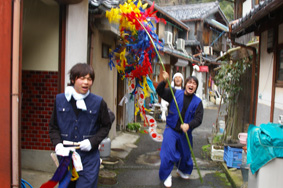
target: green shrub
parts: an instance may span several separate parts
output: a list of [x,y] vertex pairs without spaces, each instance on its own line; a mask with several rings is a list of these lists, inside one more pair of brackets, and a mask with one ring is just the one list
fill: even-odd
[[210,157],[211,149],[211,145],[209,144],[205,145],[203,145],[202,148],[202,152],[201,153],[203,158],[205,159]]
[[135,131],[139,131],[141,127],[140,123],[128,123],[126,127],[128,129],[126,130]]

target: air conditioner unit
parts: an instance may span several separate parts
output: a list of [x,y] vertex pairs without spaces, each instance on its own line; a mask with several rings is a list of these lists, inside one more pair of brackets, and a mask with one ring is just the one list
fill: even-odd
[[172,32],[168,31],[165,31],[165,44],[170,45],[172,45],[172,40],[173,36],[172,38]]
[[184,51],[185,49],[185,40],[180,38],[178,38],[176,42],[177,44],[177,50],[180,50]]
[[209,55],[213,55],[213,48],[210,46],[204,46],[204,54]]

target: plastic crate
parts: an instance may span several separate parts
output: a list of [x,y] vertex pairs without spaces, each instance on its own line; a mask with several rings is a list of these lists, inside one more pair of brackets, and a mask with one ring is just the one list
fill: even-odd
[[242,149],[240,148],[233,148],[229,146],[225,146],[224,149],[224,161],[226,162],[227,166],[227,167],[240,168],[240,167],[242,163]]

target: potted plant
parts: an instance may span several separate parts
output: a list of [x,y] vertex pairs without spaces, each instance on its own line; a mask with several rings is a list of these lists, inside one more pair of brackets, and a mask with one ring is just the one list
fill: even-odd
[[213,137],[211,148],[211,159],[214,161],[221,161],[221,162],[223,161],[224,153],[224,147],[222,141],[222,139],[223,135],[219,135],[219,134]]
[[126,127],[126,130],[130,132],[135,132],[139,131],[141,127],[140,123],[128,123]]

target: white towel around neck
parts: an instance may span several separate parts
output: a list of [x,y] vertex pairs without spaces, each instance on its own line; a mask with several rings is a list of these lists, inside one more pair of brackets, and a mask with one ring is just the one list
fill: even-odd
[[65,90],[65,96],[68,102],[69,100],[70,102],[72,95],[73,97],[76,101],[76,105],[78,109],[81,109],[85,111],[87,110],[86,103],[85,105],[84,98],[85,98],[89,95],[90,91],[89,91],[85,94],[81,94],[77,93],[73,86],[67,86]]

